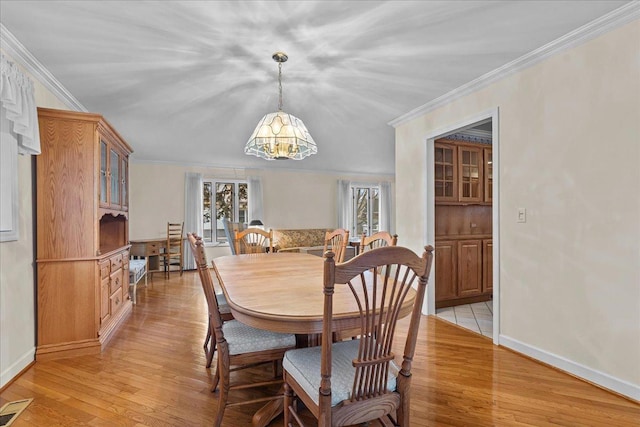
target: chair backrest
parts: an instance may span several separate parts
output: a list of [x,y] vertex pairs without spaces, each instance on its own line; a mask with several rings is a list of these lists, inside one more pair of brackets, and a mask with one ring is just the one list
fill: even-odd
[[174,253],[172,254],[182,253],[183,237],[183,231],[184,223],[175,223],[167,222],[167,247],[166,249],[167,253]]
[[188,233],[187,237],[195,260],[196,268],[198,272],[208,307],[209,312],[213,325],[216,330],[216,333],[222,333],[222,323],[213,280],[207,262],[206,254],[204,248],[204,244],[201,237],[198,236],[194,233]]
[[349,231],[345,229],[336,229],[332,231],[327,231],[325,234],[325,241],[323,253],[328,251],[332,251],[335,255],[335,261],[339,263],[343,262],[345,256],[346,250],[346,246],[348,242],[349,238]]
[[268,252],[273,253],[273,230],[266,231],[259,228],[248,228],[244,230],[235,232],[235,237],[233,243],[235,250],[235,254],[261,253]]
[[409,390],[411,363],[413,359],[416,344],[422,306],[433,257],[433,247],[426,246],[421,258],[409,249],[397,246],[390,246],[370,250],[344,263],[337,264],[332,253],[326,255],[324,271],[324,307],[321,370],[322,381],[320,388],[320,411],[330,410],[331,398],[330,379],[331,375],[332,301],[335,287],[345,286],[349,288],[360,309],[360,340],[358,356],[353,361],[353,365],[356,369],[350,400],[355,401],[376,397],[388,393],[387,382],[389,376],[390,363],[394,358],[392,347],[396,324],[406,298],[413,285],[417,286],[405,345],[402,365],[398,378],[397,388],[401,393]]
[[370,236],[362,235],[359,247],[359,253],[362,253],[368,250],[374,249],[378,247],[391,246],[397,246],[397,235],[392,235],[388,232],[384,231],[380,231],[375,233]]

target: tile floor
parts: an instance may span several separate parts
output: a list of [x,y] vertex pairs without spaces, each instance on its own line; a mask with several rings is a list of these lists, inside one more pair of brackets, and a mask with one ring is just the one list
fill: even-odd
[[443,319],[475,332],[491,338],[493,337],[493,313],[492,300],[489,301],[462,305],[437,309],[436,316]]

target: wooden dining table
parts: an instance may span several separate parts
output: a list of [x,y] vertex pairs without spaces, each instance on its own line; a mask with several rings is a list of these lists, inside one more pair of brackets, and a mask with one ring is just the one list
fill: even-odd
[[[272,331],[298,334],[298,345],[306,345],[312,341],[311,337],[316,336],[322,332],[324,307],[323,283],[325,258],[305,253],[284,252],[224,256],[213,259],[222,290],[235,319],[253,327]],[[333,332],[359,328],[360,313],[355,299],[348,286],[336,286],[333,298]],[[280,399],[268,403],[253,416],[253,426],[265,426],[282,411],[284,402]],[[412,289],[408,294],[401,309],[400,317],[404,317],[411,312],[416,294]]]

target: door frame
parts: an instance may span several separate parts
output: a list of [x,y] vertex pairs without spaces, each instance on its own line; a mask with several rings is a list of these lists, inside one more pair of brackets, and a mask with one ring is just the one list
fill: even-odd
[[[426,158],[425,178],[427,191],[426,204],[425,228],[426,232],[425,241],[430,242],[435,246],[435,228],[434,165],[434,141],[438,139],[484,122],[492,121],[492,163],[493,167],[492,200],[492,231],[493,253],[493,343],[499,346],[500,320],[500,231],[499,226],[500,200],[499,183],[500,179],[499,106],[463,119],[450,125],[444,126],[428,133],[425,138],[427,159]],[[434,286],[427,286],[427,298],[423,305],[422,311],[426,314],[435,315],[435,262],[431,270],[429,280]]]

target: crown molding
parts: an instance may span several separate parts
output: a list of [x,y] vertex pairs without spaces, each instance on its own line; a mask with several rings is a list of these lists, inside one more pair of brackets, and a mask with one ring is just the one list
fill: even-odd
[[0,47],[16,62],[63,102],[72,110],[88,112],[88,110],[58,81],[47,69],[44,65],[40,63],[16,37],[0,22]]
[[436,109],[464,96],[468,95],[510,75],[529,67],[549,57],[576,46],[614,29],[622,26],[640,17],[640,1],[635,0],[533,51],[447,93],[387,123],[395,128],[413,119]]

